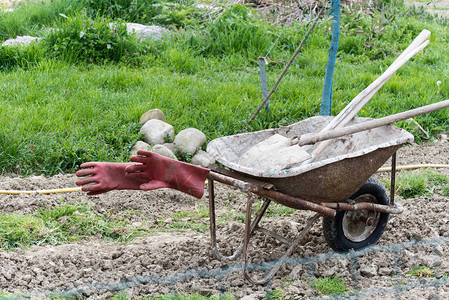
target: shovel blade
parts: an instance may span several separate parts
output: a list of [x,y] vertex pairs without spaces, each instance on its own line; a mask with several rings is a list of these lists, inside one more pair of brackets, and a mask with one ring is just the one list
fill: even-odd
[[305,161],[312,157],[309,153],[297,145],[291,145],[291,139],[278,134],[276,134],[253,146],[242,155],[239,160],[239,164],[242,166],[265,171],[272,172],[286,169]]

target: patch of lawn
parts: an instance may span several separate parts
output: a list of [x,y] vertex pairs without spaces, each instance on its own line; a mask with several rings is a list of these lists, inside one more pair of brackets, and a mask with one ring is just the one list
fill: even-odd
[[317,293],[317,294],[321,296],[335,294],[347,294],[349,291],[345,284],[345,283],[341,277],[335,276],[337,277],[329,277],[319,278],[314,281],[311,285],[311,286]]
[[[449,179],[446,175],[432,171],[426,170],[424,171],[417,171],[403,172],[398,175],[396,181],[396,192],[405,199],[419,196],[423,196],[429,194],[434,193],[435,188],[442,188],[443,195],[445,194],[447,189],[446,185],[449,181]],[[389,188],[390,182],[386,182],[386,184]]]
[[145,230],[142,228],[135,228],[131,226],[127,220],[111,220],[95,212],[88,205],[63,203],[63,204],[52,209],[43,208],[31,215],[25,215],[18,213],[4,213],[0,214],[0,250],[11,250],[18,247],[25,247],[33,245],[52,244],[59,244],[76,241],[92,237],[100,237],[105,239],[119,242],[128,241],[142,234]]

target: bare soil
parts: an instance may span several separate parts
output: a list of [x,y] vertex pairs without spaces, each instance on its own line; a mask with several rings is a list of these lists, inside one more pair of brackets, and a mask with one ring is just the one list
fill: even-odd
[[440,18],[445,18],[449,17],[449,1],[447,0],[443,0],[421,1],[410,1],[408,0],[404,3],[409,6],[422,7],[428,12]]
[[[236,261],[220,261],[214,257],[211,250],[209,232],[201,232],[168,230],[137,239],[127,244],[118,244],[92,239],[72,244],[35,246],[10,252],[0,252],[0,292],[45,299],[53,293],[72,293],[85,297],[106,298],[121,292],[131,297],[150,296],[174,292],[199,293],[206,295],[230,292],[237,298],[251,295],[252,299],[264,298],[268,290],[276,289],[284,293],[284,297],[309,298],[318,296],[309,284],[317,277],[341,276],[352,290],[359,294],[359,298],[378,297],[389,298],[425,299],[434,297],[449,298],[449,284],[443,279],[437,279],[449,272],[448,254],[449,218],[446,209],[448,200],[436,189],[432,196],[398,201],[408,209],[403,214],[391,216],[386,230],[376,247],[382,247],[367,252],[356,259],[352,252],[345,256],[333,253],[324,240],[320,223],[316,224],[292,257],[297,259],[282,267],[271,282],[264,286],[252,285],[242,277],[241,258]],[[28,214],[41,207],[52,208],[62,203],[83,201],[91,204],[99,213],[108,214],[113,217],[125,217],[138,224],[146,222],[170,222],[170,216],[176,212],[194,210],[201,206],[207,206],[207,195],[200,200],[172,190],[160,190],[151,192],[129,191],[116,191],[89,197],[81,192],[62,194],[0,195],[0,211]],[[449,164],[449,141],[443,140],[422,145],[413,145],[402,148],[398,153],[398,165],[428,163]],[[35,190],[74,187],[75,175],[59,175],[49,178],[38,176],[23,178],[0,177],[0,189],[17,190]],[[273,216],[262,219],[262,225],[292,239],[313,213],[306,211],[296,211],[288,216]],[[251,241],[250,252],[251,263],[268,262],[279,259],[287,246],[257,232]],[[237,214],[245,211],[246,195],[236,189],[221,184],[216,185],[217,207],[219,213],[234,210]],[[241,242],[243,223],[231,222],[218,228],[218,240],[222,251],[228,256]],[[418,278],[405,274],[412,268],[419,265],[429,266],[437,276]],[[449,169],[437,170],[449,176]],[[377,177],[387,176],[379,173]]]

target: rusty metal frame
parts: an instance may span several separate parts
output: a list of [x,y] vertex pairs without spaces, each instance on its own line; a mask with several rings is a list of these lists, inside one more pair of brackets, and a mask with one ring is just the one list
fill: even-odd
[[[335,202],[317,203],[308,201],[279,192],[275,191],[272,184],[262,182],[253,178],[246,178],[245,175],[234,173],[224,169],[211,171],[208,176],[209,207],[210,219],[210,230],[212,250],[217,259],[235,260],[243,254],[244,262],[243,272],[245,279],[255,284],[265,284],[272,278],[293,252],[320,217],[334,217],[338,209],[339,210],[351,211],[364,210],[386,213],[399,214],[404,211],[404,207],[398,203],[394,203],[396,165],[396,152],[392,157],[391,191],[390,198],[390,205],[383,205],[371,203],[363,203],[351,204],[343,202]],[[214,180],[237,188],[248,194],[246,211],[244,235],[243,240],[233,254],[229,256],[225,256],[220,253],[217,241],[216,228],[215,199]],[[264,233],[289,246],[286,252],[276,263],[263,279],[255,279],[250,276],[248,270],[248,248],[250,237],[256,231]],[[296,209],[303,210],[309,210],[317,213],[309,219],[306,225],[293,241],[292,241],[258,225],[272,200],[282,205]],[[257,212],[252,222],[251,218],[253,199],[252,194],[256,194],[265,198],[263,205]]]
[[[220,260],[226,259],[227,260],[234,260],[241,256],[244,248],[244,242],[242,242],[232,255],[228,256],[224,256],[220,253],[217,241],[216,234],[216,225],[215,202],[215,196],[213,179],[208,178],[209,206],[210,222],[210,232],[211,238],[212,250],[216,258]],[[271,202],[271,199],[266,199],[262,206],[256,214],[254,221],[252,222],[249,230],[251,234],[256,230],[261,219],[268,207]],[[250,193],[247,194],[250,195]]]

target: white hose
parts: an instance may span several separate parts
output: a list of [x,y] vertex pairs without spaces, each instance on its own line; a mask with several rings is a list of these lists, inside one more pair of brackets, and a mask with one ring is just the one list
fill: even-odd
[[54,189],[46,190],[27,191],[13,190],[0,190],[0,194],[44,194],[59,193],[76,192],[81,191],[81,187],[77,187],[73,188]]

